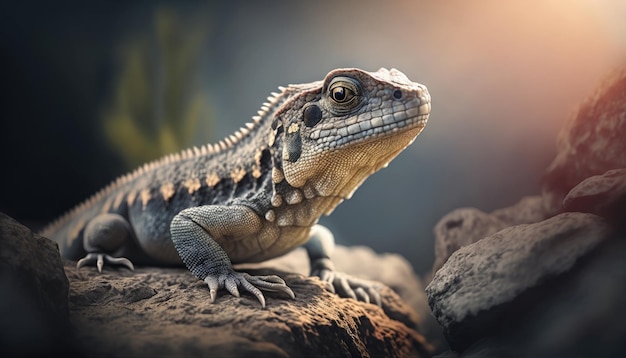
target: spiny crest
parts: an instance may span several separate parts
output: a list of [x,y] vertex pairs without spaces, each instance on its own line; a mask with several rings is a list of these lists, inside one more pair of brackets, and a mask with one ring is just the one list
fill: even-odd
[[253,121],[245,123],[245,127],[242,127],[234,133],[215,144],[204,144],[199,148],[195,147],[182,150],[182,151],[164,156],[159,159],[146,163],[133,171],[119,177],[90,197],[49,224],[41,231],[41,235],[45,236],[49,236],[77,215],[89,209],[120,187],[141,176],[159,167],[167,165],[183,160],[194,158],[200,156],[205,156],[214,155],[230,148],[249,135],[252,131],[279,101],[286,89],[285,87],[279,86],[280,93],[274,92],[267,98],[267,102],[263,103],[256,116],[252,117]]

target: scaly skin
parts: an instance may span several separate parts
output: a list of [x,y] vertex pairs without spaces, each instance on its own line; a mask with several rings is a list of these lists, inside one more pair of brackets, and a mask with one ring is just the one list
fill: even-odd
[[261,290],[282,292],[294,299],[294,293],[278,276],[255,277],[232,270],[232,263],[259,262],[281,255],[304,243],[311,260],[311,273],[325,281],[329,290],[336,291],[342,296],[381,303],[375,286],[335,272],[329,257],[334,247],[332,233],[316,223],[322,215],[329,215],[338,204],[350,197],[366,178],[386,165],[415,139],[425,126],[430,110],[430,97],[425,86],[409,81],[400,71],[381,69],[375,73],[354,69],[338,69],[329,73],[323,81],[285,87],[270,97],[253,121],[220,143],[187,150],[145,165],[134,172],[120,178],[44,230],[42,234],[59,242],[63,257],[78,261],[78,266],[95,263],[100,271],[105,263],[125,265],[132,269],[132,263],[167,265],[185,264],[192,273],[207,283],[213,302],[219,289],[224,288],[237,297],[241,288],[255,295],[264,307],[265,300]]

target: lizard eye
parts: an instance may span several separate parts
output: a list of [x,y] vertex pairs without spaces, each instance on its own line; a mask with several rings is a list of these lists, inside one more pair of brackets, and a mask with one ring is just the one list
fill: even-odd
[[351,90],[344,87],[338,86],[331,90],[331,95],[332,99],[339,103],[341,103],[349,101],[354,95]]
[[328,94],[331,100],[338,104],[347,105],[351,104],[358,99],[359,93],[359,89],[356,83],[352,79],[345,77],[338,77],[333,79],[329,86],[328,90]]

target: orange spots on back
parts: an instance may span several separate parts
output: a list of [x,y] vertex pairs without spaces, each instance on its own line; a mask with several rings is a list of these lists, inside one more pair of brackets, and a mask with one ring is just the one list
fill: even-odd
[[151,198],[150,191],[149,189],[142,189],[140,193],[140,198],[142,202],[142,203],[144,210],[148,202]]
[[234,170],[233,170],[230,175],[235,184],[242,180],[246,173],[246,172],[243,168],[239,168]]
[[219,183],[220,179],[218,175],[215,173],[211,173],[211,174],[207,176],[205,182],[206,180],[207,185],[212,188],[213,187]]
[[168,202],[171,197],[175,194],[175,187],[173,183],[168,183],[161,186],[160,191],[165,202]]
[[260,166],[261,162],[261,160],[263,152],[263,147],[255,152],[254,159],[255,159],[255,163]]
[[132,206],[134,202],[137,195],[137,192],[133,190],[134,191],[129,192],[128,196],[127,197],[127,202],[129,206]]
[[199,190],[201,186],[201,181],[197,178],[189,178],[184,181],[183,184],[184,187],[187,188],[188,192],[190,195]]

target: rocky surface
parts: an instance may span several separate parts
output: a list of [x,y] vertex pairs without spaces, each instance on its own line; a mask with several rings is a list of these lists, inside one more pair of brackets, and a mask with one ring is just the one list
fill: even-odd
[[17,352],[26,355],[38,355],[54,353],[67,353],[72,351],[66,347],[66,339],[69,332],[69,308],[67,299],[69,284],[64,272],[57,245],[53,242],[31,232],[30,230],[4,214],[0,213],[0,318],[0,356],[12,356]]
[[474,208],[461,208],[453,211],[444,216],[436,225],[433,231],[435,236],[435,261],[433,267],[433,272],[438,271],[453,253],[462,247],[476,242],[508,226],[505,222],[494,216],[483,212]]
[[426,290],[433,313],[446,332],[447,338],[453,350],[462,350],[481,337],[493,335],[509,322],[509,310],[516,311],[516,302],[512,302],[523,292],[526,292],[571,269],[577,260],[591,251],[601,242],[607,239],[611,232],[610,228],[601,218],[591,214],[579,213],[564,213],[539,223],[518,225],[502,230],[475,243],[464,247],[455,252],[447,263],[435,275],[432,282]]
[[603,216],[616,225],[622,225],[626,224],[626,169],[615,169],[610,170],[603,174],[590,177],[584,180],[572,189],[563,200],[563,211],[581,211],[588,212]]
[[406,261],[397,255],[379,255],[364,247],[338,247],[334,258],[339,268],[357,271],[361,278],[386,281],[410,301],[414,308],[408,305],[391,289],[385,286],[381,288],[382,307],[339,297],[326,291],[319,279],[307,277],[308,261],[304,250],[297,250],[288,255],[262,264],[239,267],[254,274],[280,274],[295,292],[296,299],[267,296],[267,308],[262,310],[256,298],[247,295],[237,298],[220,291],[216,304],[209,304],[209,294],[205,284],[183,268],[138,267],[135,272],[107,267],[100,274],[93,266],[76,270],[74,262],[62,263],[55,243],[37,235],[5,215],[0,220],[3,289],[1,306],[3,315],[0,353],[4,356],[34,356],[56,353],[72,356],[114,357],[233,356],[285,357],[292,356],[429,356],[433,348],[418,331],[422,319],[417,312],[426,313],[426,301],[421,284]]
[[[355,277],[383,283],[397,293],[400,297],[411,309],[408,313],[412,322],[417,322],[420,331],[428,330],[432,318],[422,283],[414,271],[410,263],[400,255],[387,253],[377,254],[371,248],[364,246],[355,246],[349,247],[337,245],[331,258],[337,271],[348,273]],[[280,271],[297,273],[305,276],[309,274],[309,263],[306,251],[302,248],[298,248],[287,255],[258,264],[249,264],[242,267],[255,269],[266,267],[271,267]]]
[[609,170],[619,168],[626,168],[626,114],[626,66],[614,72],[581,106],[576,113],[567,122],[559,134],[557,142],[557,155],[546,171],[544,178],[543,193],[547,210],[552,213],[559,212],[562,208],[562,200],[572,188],[588,177],[601,174]]
[[545,219],[550,216],[545,207],[544,201],[542,196],[538,195],[536,196],[530,196],[524,197],[517,203],[509,207],[495,210],[491,213],[494,217],[504,222],[509,226],[534,223],[538,222]]
[[[247,295],[237,298],[221,292],[215,304],[210,304],[208,291],[203,282],[196,279],[186,269],[138,268],[134,273],[122,269],[99,274],[93,269],[76,270],[70,262],[65,267],[71,283],[70,295],[71,313],[81,351],[98,356],[165,357],[207,354],[211,356],[248,356],[252,354],[265,357],[316,356],[429,356],[429,346],[421,335],[409,327],[414,324],[415,314],[388,287],[383,290],[383,308],[339,297],[326,291],[320,281],[294,273],[279,272],[296,294],[295,302],[284,297],[268,297],[266,310],[261,309],[255,298]],[[258,274],[277,273],[274,268],[249,271]],[[384,311],[389,312],[395,319],[390,318]]]
[[517,203],[510,207],[496,210],[489,214],[475,208],[463,208],[457,209],[445,215],[436,225],[433,231],[435,236],[435,258],[432,272],[434,273],[441,268],[451,255],[460,248],[478,241],[507,227],[515,225],[533,223],[543,220],[547,217],[542,196],[533,196],[523,198]]
[[546,171],[541,196],[526,197],[513,206],[487,214],[476,209],[459,209],[445,216],[435,228],[436,242],[434,276],[425,291],[433,314],[442,327],[451,351],[444,353],[441,357],[512,356],[626,356],[626,327],[623,323],[626,311],[622,302],[626,293],[626,167],[626,67],[616,72],[586,101],[566,124],[559,136],[557,156]]
[[[583,258],[577,261],[572,269],[539,285],[519,295],[513,300],[497,309],[486,311],[484,315],[475,316],[473,325],[466,328],[479,330],[484,336],[474,340],[467,348],[440,354],[441,357],[626,357],[626,327],[623,323],[623,319],[626,315],[626,307],[623,303],[626,292],[626,259],[626,237],[621,236],[619,240],[605,240]],[[491,325],[489,330],[483,328],[482,324]]]

